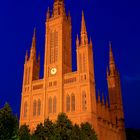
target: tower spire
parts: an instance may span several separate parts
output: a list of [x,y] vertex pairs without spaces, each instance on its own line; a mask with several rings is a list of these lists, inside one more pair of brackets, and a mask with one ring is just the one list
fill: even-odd
[[113,73],[115,70],[116,69],[115,64],[113,53],[112,48],[112,44],[113,43],[109,42],[109,65],[110,73]]
[[28,60],[28,51],[26,51],[25,60],[26,63]]
[[35,27],[32,40],[32,44],[30,52],[30,59],[36,59],[36,29]]
[[81,34],[87,34],[85,21],[84,12],[83,10],[82,12],[82,21],[81,30]]
[[77,33],[76,43],[76,47],[79,47],[79,40],[78,35]]
[[82,16],[81,29],[81,44],[83,45],[88,44],[88,40],[86,26],[85,21],[84,12],[82,10]]
[[48,6],[48,8],[46,16],[47,21],[50,17],[50,8]]

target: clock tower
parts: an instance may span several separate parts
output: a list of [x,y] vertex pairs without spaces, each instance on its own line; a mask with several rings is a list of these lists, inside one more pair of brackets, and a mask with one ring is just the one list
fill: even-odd
[[[71,59],[71,19],[69,14],[67,17],[65,10],[64,1],[62,0],[55,0],[52,13],[50,12],[49,7],[47,12],[46,27],[45,47],[45,51],[44,70],[44,79],[46,84],[45,84],[47,88],[48,89],[47,94],[57,96],[59,97],[57,97],[60,101],[58,108],[59,111],[57,112],[61,112],[63,111],[62,107],[63,89],[63,75],[72,71],[71,68],[72,68]],[[53,91],[52,89],[53,86]]]

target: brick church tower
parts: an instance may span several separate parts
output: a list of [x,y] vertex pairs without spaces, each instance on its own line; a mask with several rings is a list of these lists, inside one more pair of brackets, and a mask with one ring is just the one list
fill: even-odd
[[72,68],[71,33],[71,19],[70,15],[67,16],[65,11],[64,0],[55,0],[54,3],[52,12],[51,13],[48,7],[46,22],[45,50],[44,61],[44,75],[41,80],[39,76],[40,70],[40,56],[36,57],[36,31],[34,31],[30,53],[29,57],[27,52],[25,58],[22,92],[21,103],[20,121],[20,125],[26,124],[30,126],[31,131],[34,131],[36,127],[40,122],[44,122],[45,119],[49,117],[51,120],[55,121],[59,113],[65,112],[72,121],[74,123],[80,124],[82,122],[87,122],[91,123],[95,130],[98,135],[99,140],[105,140],[104,137],[107,140],[125,140],[125,136],[124,117],[122,101],[119,73],[116,68],[110,43],[110,58],[109,69],[107,73],[107,78],[109,94],[109,102],[102,97],[102,101],[99,94],[96,100],[95,80],[94,69],[93,49],[92,40],[89,41],[87,32],[86,27],[84,12],[82,12],[81,30],[80,39],[77,34],[76,44],[77,60],[77,71],[72,72]]

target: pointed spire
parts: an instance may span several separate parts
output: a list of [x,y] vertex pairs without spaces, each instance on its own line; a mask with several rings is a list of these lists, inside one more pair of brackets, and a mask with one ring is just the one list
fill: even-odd
[[30,59],[35,59],[36,57],[36,29],[35,27],[33,36],[32,41],[32,46],[30,52]]
[[76,47],[79,47],[79,38],[77,33],[76,45]]
[[86,34],[87,33],[85,21],[84,12],[82,10],[82,17],[81,30],[81,34]]
[[109,74],[109,70],[107,65],[106,73],[107,71],[107,77]]
[[26,63],[28,60],[28,51],[26,51],[25,60]]
[[109,40],[109,51],[110,49],[109,54],[110,60],[110,64],[114,64],[114,60],[112,48],[112,44]]
[[84,15],[84,12],[82,10],[82,16],[81,29],[81,44],[83,45],[88,44],[88,40],[86,27]]
[[91,36],[90,38],[90,46],[93,46]]
[[113,71],[114,73],[115,67],[115,63],[113,55],[112,47],[112,43],[110,41],[109,44],[109,66],[111,74]]
[[47,21],[50,17],[50,10],[48,6],[47,15],[46,14]]

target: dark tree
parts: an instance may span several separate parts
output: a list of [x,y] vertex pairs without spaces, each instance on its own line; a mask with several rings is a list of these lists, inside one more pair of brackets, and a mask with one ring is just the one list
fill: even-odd
[[[83,122],[79,128],[79,125],[73,125],[71,121],[68,118],[65,113],[60,113],[62,114],[59,114],[57,119],[55,123],[54,123],[48,119],[45,120],[43,125],[42,123],[38,125],[31,138],[31,140],[97,140],[97,137],[94,130],[89,123],[85,123],[84,125]],[[24,132],[22,134],[26,133],[24,134],[28,136],[29,136],[29,129],[26,129],[29,127],[25,126],[27,127],[22,127],[22,131],[20,132]],[[25,138],[22,139],[24,140],[24,139],[28,140],[29,137]]]
[[97,140],[97,136],[94,130],[91,125],[87,122],[88,123],[82,123],[81,125],[81,129],[82,139],[85,140],[85,139],[88,140]]
[[37,125],[36,129],[33,135],[33,138],[31,139],[38,140],[46,140],[45,128],[44,127],[42,123],[38,124],[40,125]]
[[72,123],[68,118],[65,113],[61,113],[60,115],[59,113],[56,123],[56,127],[55,131],[57,135],[57,137],[61,137],[59,139],[65,140],[69,140],[71,136],[72,132],[73,125],[72,124]]
[[0,108],[0,140],[8,140],[15,139],[17,134],[18,126],[18,120],[16,116],[14,115],[13,114],[11,109],[8,103],[7,102],[1,110]]
[[22,125],[19,130],[18,136],[19,134],[19,140],[30,140],[31,136],[30,133],[29,126],[25,125]]
[[54,139],[56,134],[55,130],[55,126],[56,126],[54,122],[53,124],[53,122],[49,120],[49,118],[45,120],[44,123],[45,135],[49,140],[53,140]]
[[72,129],[72,132],[70,138],[72,140],[81,140],[82,139],[81,130],[79,126],[80,125],[75,124]]

